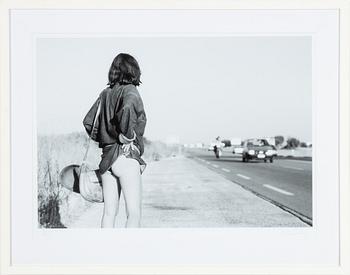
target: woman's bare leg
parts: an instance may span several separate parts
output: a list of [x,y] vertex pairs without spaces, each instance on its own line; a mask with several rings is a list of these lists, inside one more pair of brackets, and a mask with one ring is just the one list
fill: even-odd
[[116,177],[115,177],[108,171],[101,175],[102,181],[104,201],[104,210],[101,225],[102,228],[113,228],[114,226],[116,216],[118,212],[119,204],[120,191],[119,184]]
[[127,218],[126,227],[140,227],[141,215],[141,204],[142,188],[141,181],[140,166],[137,160],[131,158],[127,158],[123,156],[116,160],[112,167],[113,173],[118,176],[121,186],[125,200]]

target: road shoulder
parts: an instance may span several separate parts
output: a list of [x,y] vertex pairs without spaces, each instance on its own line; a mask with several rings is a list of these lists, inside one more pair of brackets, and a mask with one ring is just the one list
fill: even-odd
[[[307,227],[308,225],[289,213],[244,189],[240,186],[191,159],[184,157],[176,157],[150,163],[143,176],[143,212],[142,227],[162,228],[222,227]],[[74,223],[69,227],[99,227],[104,204],[95,204]],[[117,219],[117,227],[123,227],[125,220],[125,214],[124,201],[121,201],[120,214]]]

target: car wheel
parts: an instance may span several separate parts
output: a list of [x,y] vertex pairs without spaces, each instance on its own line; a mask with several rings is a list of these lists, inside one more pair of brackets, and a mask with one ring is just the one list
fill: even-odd
[[267,161],[265,158],[264,160],[265,164]]
[[270,163],[273,163],[273,158],[271,156],[270,161]]
[[246,162],[246,159],[243,155],[242,160],[242,162]]

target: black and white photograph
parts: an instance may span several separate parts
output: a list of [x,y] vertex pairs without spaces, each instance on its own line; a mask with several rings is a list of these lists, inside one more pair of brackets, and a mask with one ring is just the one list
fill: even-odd
[[172,37],[43,37],[36,40],[36,83],[38,215],[38,226],[44,228],[169,227],[311,227],[313,222],[312,131],[312,85],[311,73],[312,41],[310,36],[193,36]]
[[268,274],[289,273],[324,274],[324,269],[337,270],[344,256],[344,216],[350,208],[344,204],[347,194],[348,126],[344,126],[349,101],[345,89],[350,66],[344,54],[344,17],[333,3],[327,8],[309,4],[308,8],[297,5],[284,9],[276,3],[270,6],[249,5],[243,1],[240,7],[229,3],[207,6],[183,3],[178,6],[156,5],[152,8],[119,3],[96,6],[78,5],[72,9],[47,8],[7,9],[8,60],[0,63],[1,85],[8,85],[8,92],[0,98],[1,112],[8,117],[7,129],[0,131],[2,156],[0,176],[5,185],[0,194],[2,264],[9,267],[10,274],[59,274],[93,273],[100,274]]

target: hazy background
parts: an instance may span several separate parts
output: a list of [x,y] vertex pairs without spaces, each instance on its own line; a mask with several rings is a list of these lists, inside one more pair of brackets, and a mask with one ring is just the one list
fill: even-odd
[[298,137],[301,141],[311,142],[312,121],[311,68],[311,37],[171,37],[156,38],[149,37],[129,38],[120,37],[116,38],[42,38],[37,40],[36,73],[38,134],[58,134],[76,131],[83,131],[82,120],[99,93],[106,87],[108,71],[113,58],[120,52],[125,52],[134,56],[138,61],[142,71],[140,93],[143,99],[148,120],[145,136],[153,140],[177,140],[184,143],[209,142],[219,135],[224,138],[239,137],[243,138],[281,135]]

